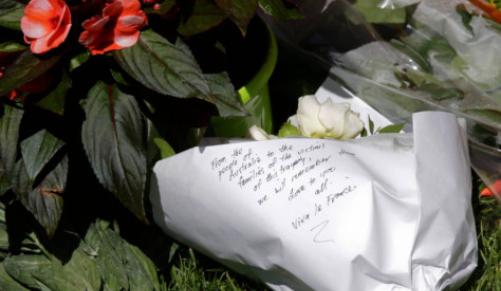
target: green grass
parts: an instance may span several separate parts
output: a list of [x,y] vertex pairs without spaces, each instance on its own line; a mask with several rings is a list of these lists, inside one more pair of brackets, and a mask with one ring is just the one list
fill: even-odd
[[472,275],[470,279],[461,290],[482,291],[501,291],[501,205],[493,198],[481,198],[478,202],[474,201],[476,221],[477,221],[477,227],[479,247],[479,254],[478,267]]

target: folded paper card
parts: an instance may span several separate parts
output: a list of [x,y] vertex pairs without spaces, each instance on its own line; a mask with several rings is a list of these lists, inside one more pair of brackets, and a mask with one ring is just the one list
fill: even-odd
[[239,272],[262,281],[275,290],[438,290],[457,288],[466,280],[476,266],[477,250],[475,227],[470,203],[471,179],[465,136],[454,115],[446,113],[426,112],[413,115],[414,134],[383,134],[344,142],[314,139],[284,139],[256,142],[247,142],[195,148],[158,162],[155,167],[151,199],[156,223],[172,236]]

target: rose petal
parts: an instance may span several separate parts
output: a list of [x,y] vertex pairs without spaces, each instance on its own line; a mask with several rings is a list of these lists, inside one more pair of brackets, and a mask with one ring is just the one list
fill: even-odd
[[298,110],[296,115],[298,120],[299,126],[301,133],[305,136],[311,137],[315,133],[322,133],[326,131],[325,127],[320,123],[318,119],[318,115],[320,110],[320,104],[317,100],[315,96],[310,95],[299,98],[298,105]]
[[294,115],[288,118],[288,122],[292,125],[296,127],[299,127],[299,122],[297,116],[298,115]]
[[345,123],[346,114],[349,110],[350,107],[349,104],[343,103],[334,103],[330,100],[325,103],[321,105],[318,116],[320,123],[324,126],[332,137],[337,138],[343,134]]
[[344,125],[344,130],[340,139],[344,140],[351,139],[355,137],[363,130],[364,126],[363,122],[361,120],[358,115],[354,113],[350,110],[346,115],[346,119]]

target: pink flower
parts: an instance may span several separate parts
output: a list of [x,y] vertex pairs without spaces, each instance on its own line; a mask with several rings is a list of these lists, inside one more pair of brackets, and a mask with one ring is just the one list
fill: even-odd
[[32,53],[39,54],[46,53],[52,49],[58,47],[66,38],[69,33],[71,26],[71,14],[69,9],[65,2],[61,0],[31,0],[24,10],[24,15],[21,20],[21,27],[25,40],[30,45]]
[[138,40],[140,34],[139,30],[147,24],[147,19],[146,15],[140,8],[140,2],[137,0],[115,0],[106,4],[103,10],[102,15],[98,15],[86,20],[82,24],[84,29],[79,38],[79,42],[88,48],[92,55],[103,54],[107,52],[133,46]]

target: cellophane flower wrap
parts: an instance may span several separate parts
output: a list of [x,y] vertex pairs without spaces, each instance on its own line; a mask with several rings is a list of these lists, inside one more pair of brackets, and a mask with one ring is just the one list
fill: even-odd
[[368,0],[341,1],[309,1],[301,7],[307,15],[304,20],[284,23],[270,21],[280,35],[308,53],[317,55],[327,67],[331,67],[331,73],[343,83],[346,89],[358,96],[394,122],[399,123],[410,118],[411,113],[426,110],[443,110],[452,112],[467,120],[472,162],[475,169],[487,185],[495,185],[501,174],[501,75],[501,24],[497,16],[500,10],[496,1],[480,0]]

